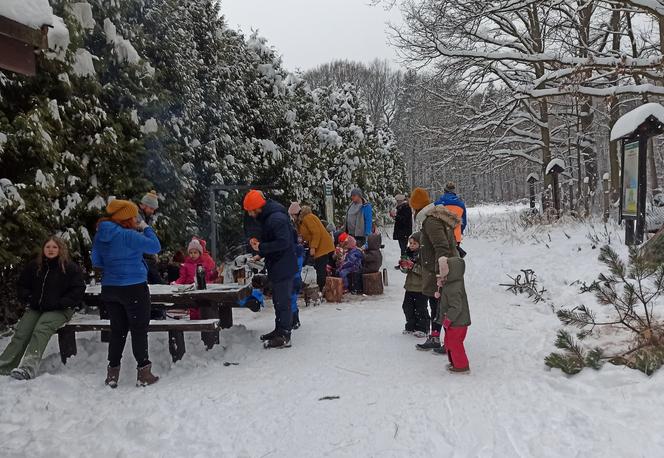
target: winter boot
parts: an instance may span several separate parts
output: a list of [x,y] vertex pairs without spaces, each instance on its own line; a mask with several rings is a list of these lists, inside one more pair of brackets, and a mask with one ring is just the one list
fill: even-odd
[[447,351],[444,345],[441,346],[433,349],[433,352],[434,354],[445,355],[447,354]]
[[427,334],[425,332],[418,330],[412,333],[413,336],[417,338],[422,338],[427,337]]
[[297,311],[293,313],[292,324],[292,329],[298,329],[301,327],[301,323],[299,319],[299,311]]
[[276,335],[275,337],[265,342],[264,343],[264,348],[268,349],[273,348],[291,348],[290,336]]
[[468,373],[470,372],[470,368],[469,367],[463,368],[456,368],[451,365],[448,368],[449,372],[454,373]]
[[416,344],[416,348],[419,350],[424,351],[434,350],[433,349],[441,347],[440,341],[440,337],[436,336],[430,335],[427,339],[423,344]]
[[11,371],[9,375],[13,378],[17,380],[29,380],[32,378],[30,373],[26,369],[22,368],[18,367],[20,368],[15,368]]
[[260,340],[263,341],[268,341],[276,337],[278,334],[276,330],[276,329],[268,333],[260,336]]
[[151,385],[155,383],[160,379],[151,372],[152,364],[150,363],[142,367],[137,369],[137,386],[146,386]]
[[107,368],[107,376],[105,381],[105,385],[109,386],[111,388],[117,388],[120,372],[120,366],[112,367],[109,365]]

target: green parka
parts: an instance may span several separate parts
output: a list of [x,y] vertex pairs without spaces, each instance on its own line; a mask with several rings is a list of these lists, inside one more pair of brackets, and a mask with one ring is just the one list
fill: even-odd
[[441,323],[445,315],[451,322],[451,327],[457,327],[470,326],[471,322],[468,302],[464,283],[465,263],[463,259],[459,258],[448,258],[449,273],[447,279],[441,290],[441,294],[439,312],[436,322]]
[[420,260],[422,267],[422,294],[432,298],[437,290],[436,276],[438,273],[438,259],[441,257],[454,258],[459,256],[456,245],[456,240],[454,234],[454,229],[460,222],[459,217],[451,212],[443,206],[439,205],[434,207],[429,210],[422,224],[421,237]]

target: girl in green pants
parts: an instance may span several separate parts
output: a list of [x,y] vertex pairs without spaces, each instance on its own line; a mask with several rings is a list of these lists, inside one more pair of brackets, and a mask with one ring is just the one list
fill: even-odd
[[18,299],[27,306],[26,311],[16,327],[15,333],[9,344],[0,356],[0,375],[9,375],[14,378],[26,380],[33,378],[37,375],[42,356],[50,338],[60,327],[70,320],[74,313],[74,307],[82,302],[85,291],[85,285],[80,267],[69,259],[67,247],[61,239],[52,237],[44,242],[39,256],[25,267],[18,280]]

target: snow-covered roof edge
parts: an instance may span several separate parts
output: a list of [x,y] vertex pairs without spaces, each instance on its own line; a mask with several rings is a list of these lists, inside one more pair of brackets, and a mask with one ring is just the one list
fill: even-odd
[[548,175],[551,171],[552,168],[557,165],[558,166],[564,170],[565,169],[565,165],[564,161],[560,158],[553,158],[548,164],[546,168],[545,175]]
[[664,121],[664,107],[658,103],[647,103],[625,114],[616,122],[611,131],[610,140],[614,141],[629,135],[637,129],[639,125],[643,123],[648,117],[653,116],[663,123]]

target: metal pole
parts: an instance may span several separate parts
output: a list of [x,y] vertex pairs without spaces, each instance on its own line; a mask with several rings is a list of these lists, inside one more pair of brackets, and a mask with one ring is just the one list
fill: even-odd
[[211,242],[211,255],[214,261],[218,260],[217,259],[217,235],[216,212],[215,190],[211,188],[210,193],[210,210],[211,232],[210,238]]

